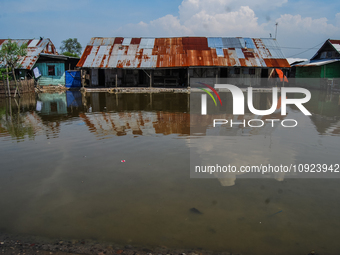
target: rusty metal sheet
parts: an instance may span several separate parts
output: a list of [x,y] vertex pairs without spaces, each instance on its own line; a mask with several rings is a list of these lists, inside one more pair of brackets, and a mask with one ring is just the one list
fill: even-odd
[[131,40],[131,44],[140,44],[141,38],[132,38]]
[[[18,39],[20,40],[13,39],[12,42],[16,42],[19,46],[26,44],[28,45],[27,50],[27,54],[26,56],[19,59],[18,64],[20,65],[20,69],[26,69],[31,70],[38,59],[41,53],[45,53],[49,54],[54,53],[55,55],[59,55],[58,54],[53,43],[49,40],[51,39],[45,38],[47,39]],[[6,39],[2,39],[0,44],[6,43],[9,41]],[[1,62],[0,65],[2,64]]]
[[[99,46],[92,46],[92,48],[91,52],[87,57],[84,63],[84,67],[94,67],[95,65],[93,64],[96,57],[97,53],[99,49]],[[98,67],[100,66],[95,66]]]
[[96,37],[91,39],[89,44],[87,45],[98,46],[105,46],[112,45],[113,41],[114,43],[115,38],[109,37]]
[[275,39],[243,38],[224,38],[218,37],[214,38],[200,37],[149,38],[125,38],[117,37],[110,40],[106,38],[106,42],[110,41],[112,44],[103,47],[103,38],[95,39],[91,39],[91,44],[96,43],[100,43],[100,47],[93,46],[92,48],[86,47],[84,53],[77,66],[80,67],[105,68],[159,68],[178,67],[201,66],[221,66],[268,67],[290,67],[287,61],[284,57]]
[[267,67],[277,67],[286,68],[290,68],[290,66],[287,60],[285,59],[264,59],[265,62]]
[[183,37],[182,39],[183,49],[186,50],[207,50],[209,49],[208,44],[207,38],[205,37]]

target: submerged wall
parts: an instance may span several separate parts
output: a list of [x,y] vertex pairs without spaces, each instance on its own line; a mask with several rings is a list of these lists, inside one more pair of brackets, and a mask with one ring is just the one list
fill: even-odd
[[[38,85],[44,86],[51,85],[57,85],[59,84],[64,86],[65,84],[65,64],[63,63],[43,62],[45,63],[36,63],[33,68],[38,67],[42,75],[42,76],[39,77],[37,81]],[[53,67],[54,69],[53,75],[51,71],[49,73],[49,68]]]

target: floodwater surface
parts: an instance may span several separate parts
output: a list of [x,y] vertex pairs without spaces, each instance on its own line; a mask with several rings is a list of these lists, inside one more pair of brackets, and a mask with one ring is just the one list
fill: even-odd
[[[66,239],[89,239],[150,247],[155,246],[165,246],[171,248],[203,249],[248,254],[308,254],[312,249],[321,254],[336,254],[340,252],[338,238],[340,234],[340,179],[294,179],[288,178],[266,179],[234,179],[231,184],[219,179],[190,179],[190,98],[188,94],[173,93],[157,94],[136,94],[82,93],[69,91],[65,93],[31,95],[12,101],[0,100],[0,232]],[[293,156],[287,143],[280,152],[283,160],[293,157],[295,162],[323,154],[333,158],[339,153],[340,131],[340,107],[339,95],[328,95],[315,90],[307,107],[313,114],[305,119],[305,139],[290,139],[289,144],[296,150]],[[273,146],[266,140],[256,138],[259,134],[247,133],[247,139],[253,138],[256,153],[262,155],[281,146],[275,144],[275,137],[281,137],[283,130],[278,128],[272,132]],[[241,134],[228,134],[227,152],[234,158],[252,157],[251,151],[240,151],[237,146],[239,139],[245,139]]]

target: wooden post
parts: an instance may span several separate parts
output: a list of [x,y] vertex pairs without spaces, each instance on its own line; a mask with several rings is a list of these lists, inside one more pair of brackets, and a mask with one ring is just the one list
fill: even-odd
[[7,92],[6,83],[4,77],[5,76],[2,76],[3,84],[5,92],[5,97],[7,97]]
[[150,89],[152,87],[153,83],[153,74],[154,74],[153,70],[150,70]]
[[6,65],[6,77],[7,83],[8,93],[8,97],[12,96],[11,95],[9,83],[9,78],[8,65]]
[[189,66],[187,69],[187,80],[188,78],[187,82],[187,86],[189,89],[190,85],[190,77]]
[[[115,82],[115,86],[117,89],[118,83],[118,75],[116,72]],[[117,68],[116,71],[118,71]]]
[[220,78],[220,67],[217,68],[216,77],[215,84],[216,84],[220,83],[218,82],[218,78]]

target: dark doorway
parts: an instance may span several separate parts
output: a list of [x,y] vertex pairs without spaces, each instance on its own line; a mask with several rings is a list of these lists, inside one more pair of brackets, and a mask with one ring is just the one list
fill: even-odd
[[178,86],[181,87],[186,87],[188,86],[187,81],[188,80],[187,77],[187,69],[179,69],[179,75]]
[[138,77],[139,75],[139,85],[146,85],[145,77],[146,75],[144,71],[143,70],[139,70]]
[[220,71],[220,78],[227,78],[228,76],[228,68],[221,68]]
[[105,70],[103,69],[99,69],[98,72],[98,80],[99,84],[98,85],[102,87],[105,87]]
[[268,69],[262,69],[261,72],[261,78],[268,78]]

